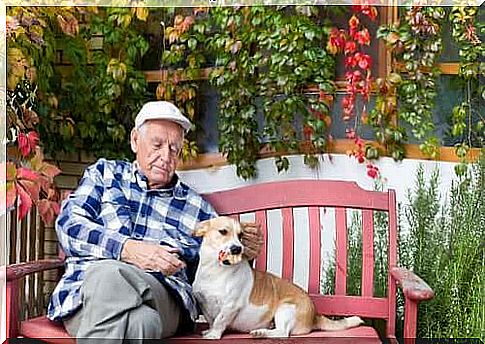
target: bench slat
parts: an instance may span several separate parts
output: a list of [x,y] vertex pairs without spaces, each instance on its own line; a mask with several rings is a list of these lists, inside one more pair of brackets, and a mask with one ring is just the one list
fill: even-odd
[[374,274],[374,222],[373,211],[369,210],[362,210],[362,226],[363,230],[362,241],[362,290],[362,296],[373,296]]
[[389,317],[388,300],[387,298],[381,298],[357,296],[350,296],[336,295],[332,296],[316,294],[310,294],[313,301],[319,314],[324,314],[330,316],[346,316],[357,315],[362,317],[377,318],[385,319]]
[[282,208],[283,226],[283,241],[282,278],[292,281],[293,280],[294,256],[294,233],[293,216],[293,212],[292,208]]
[[289,180],[291,181],[272,182],[248,186],[238,189],[226,190],[204,195],[205,199],[215,207],[219,214],[228,214],[252,212],[260,210],[280,209],[286,207],[306,207],[310,206],[331,207],[342,207],[381,210],[388,210],[389,205],[387,195],[381,192],[363,190],[355,183],[340,181],[306,180]]
[[260,224],[262,233],[263,234],[264,242],[262,246],[260,254],[256,260],[256,264],[255,269],[261,271],[266,271],[267,267],[267,253],[268,247],[267,240],[268,236],[267,225],[267,215],[265,211],[257,211],[255,214],[256,223]]
[[310,232],[310,249],[309,266],[309,270],[308,293],[318,293],[320,290],[320,275],[321,253],[321,233],[320,210],[318,207],[309,207],[308,210],[309,224]]
[[389,270],[393,267],[397,266],[397,228],[396,205],[396,195],[394,190],[389,190],[388,194],[389,210],[389,221],[388,228],[389,232],[388,245],[388,291],[389,305],[388,303],[389,311],[389,319],[387,322],[387,335],[394,335],[395,331],[396,313],[396,284],[393,282],[391,274]]
[[346,295],[346,286],[347,264],[347,220],[346,209],[340,207],[335,209],[336,229],[336,255],[335,278],[335,295]]

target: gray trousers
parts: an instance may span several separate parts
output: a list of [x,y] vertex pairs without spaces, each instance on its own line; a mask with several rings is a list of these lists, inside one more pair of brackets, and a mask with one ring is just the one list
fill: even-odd
[[[64,321],[65,328],[71,336],[76,337],[78,343],[120,343],[125,339],[159,339],[171,336],[177,331],[180,319],[180,307],[162,284],[155,277],[132,265],[113,260],[104,260],[95,263],[88,269],[81,290],[83,305],[74,315]],[[129,342],[142,342],[138,340]],[[96,341],[91,340],[96,337]]]

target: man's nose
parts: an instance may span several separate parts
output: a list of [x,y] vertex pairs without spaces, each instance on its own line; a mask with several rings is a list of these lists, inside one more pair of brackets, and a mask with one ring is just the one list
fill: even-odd
[[230,248],[230,253],[234,255],[240,254],[242,251],[242,247],[238,245],[232,245]]
[[168,161],[170,158],[170,150],[168,146],[166,144],[158,149],[158,154],[159,158],[163,160],[164,161]]

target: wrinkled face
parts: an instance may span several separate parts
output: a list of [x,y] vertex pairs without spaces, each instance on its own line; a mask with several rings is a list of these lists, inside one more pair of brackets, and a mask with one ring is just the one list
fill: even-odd
[[232,265],[237,264],[242,261],[242,255],[244,248],[240,240],[242,236],[242,227],[240,223],[229,217],[220,216],[216,218],[204,221],[198,224],[198,225],[194,232],[194,235],[203,237],[202,250],[210,255],[222,265]]
[[148,179],[148,184],[150,188],[157,188],[162,187],[170,182],[174,174],[177,165],[178,157],[183,145],[183,130],[179,125],[170,121],[162,120],[151,120],[146,122],[138,129],[133,129],[131,133],[131,146],[141,170]]

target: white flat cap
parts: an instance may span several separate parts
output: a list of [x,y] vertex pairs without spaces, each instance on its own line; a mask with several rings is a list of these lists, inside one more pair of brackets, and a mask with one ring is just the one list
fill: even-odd
[[191,123],[180,111],[175,105],[169,102],[165,101],[151,101],[144,104],[142,108],[137,115],[135,119],[135,128],[140,128],[143,123],[148,120],[161,119],[174,122],[178,124],[183,128],[185,132],[188,132],[191,127]]

